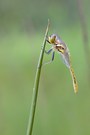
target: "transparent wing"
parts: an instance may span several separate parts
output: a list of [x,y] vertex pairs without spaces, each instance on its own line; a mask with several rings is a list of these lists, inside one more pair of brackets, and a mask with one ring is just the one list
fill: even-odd
[[78,85],[74,71],[71,64],[70,58],[70,54],[69,53],[65,53],[65,54],[60,53],[61,57],[62,60],[65,65],[69,68],[72,78],[74,91],[76,94],[78,91]]
[[61,59],[64,64],[69,68],[70,68],[70,57],[68,52],[63,53],[65,54],[60,53]]

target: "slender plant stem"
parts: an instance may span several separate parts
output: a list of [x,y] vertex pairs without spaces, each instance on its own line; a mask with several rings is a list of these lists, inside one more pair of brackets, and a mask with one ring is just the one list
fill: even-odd
[[45,35],[42,46],[39,59],[36,73],[34,85],[33,90],[32,100],[30,112],[29,121],[27,131],[27,135],[32,135],[33,126],[35,114],[36,106],[38,91],[39,83],[41,70],[42,66],[43,58],[45,49],[47,34],[48,36],[49,24],[49,19],[48,22]]
[[83,0],[77,0],[78,7],[78,11],[81,25],[83,39],[83,43],[84,49],[86,60],[87,64],[86,62],[87,66],[87,69],[88,79],[90,83],[90,60],[89,56],[90,58],[89,52],[90,54],[89,49],[89,44],[88,31],[87,24],[84,11],[84,7]]

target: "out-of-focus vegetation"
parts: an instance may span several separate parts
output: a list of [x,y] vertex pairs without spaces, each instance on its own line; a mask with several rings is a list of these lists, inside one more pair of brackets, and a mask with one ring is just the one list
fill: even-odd
[[[50,30],[49,34],[56,33],[61,36],[63,40],[67,43],[71,53],[73,66],[76,74],[79,86],[79,93],[76,95],[74,94],[73,89],[71,77],[69,72],[65,65],[61,62],[58,54],[55,54],[55,60],[52,64],[44,66],[42,69],[38,98],[33,134],[38,135],[52,135],[56,134],[71,135],[90,135],[90,130],[89,126],[90,120],[90,84],[88,83],[87,70],[87,64],[84,51],[82,38],[82,34],[76,1],[68,0],[45,1],[37,0],[39,1],[31,0],[0,0],[0,135],[26,135],[26,131],[28,122],[29,113],[33,86],[37,63],[47,23],[47,19],[49,18],[51,22]],[[90,29],[90,7],[89,9],[90,2],[89,0],[85,0],[83,5],[84,5],[85,18],[86,18],[88,30]],[[51,56],[44,55],[44,62],[50,60]],[[50,46],[47,43],[47,50]],[[90,32],[88,31],[89,36],[90,36]]]

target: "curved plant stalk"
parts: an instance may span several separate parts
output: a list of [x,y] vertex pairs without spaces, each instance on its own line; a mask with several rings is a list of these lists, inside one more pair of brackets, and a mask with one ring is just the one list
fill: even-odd
[[49,24],[49,19],[48,22],[45,35],[44,38],[41,50],[39,59],[36,73],[34,85],[33,90],[32,100],[30,112],[29,121],[27,131],[27,135],[32,135],[33,126],[35,114],[36,106],[37,99],[38,91],[39,84],[41,71],[43,59],[45,49],[47,34],[48,36]]
[[87,68],[87,69],[88,82],[90,82],[90,58],[88,57],[90,57],[89,53],[90,55],[89,44],[89,40],[88,31],[86,19],[85,16],[86,18],[84,11],[84,6],[83,2],[85,1],[82,0],[77,0],[78,11],[80,20],[81,27],[82,31],[83,45],[86,59],[87,64],[86,62]]

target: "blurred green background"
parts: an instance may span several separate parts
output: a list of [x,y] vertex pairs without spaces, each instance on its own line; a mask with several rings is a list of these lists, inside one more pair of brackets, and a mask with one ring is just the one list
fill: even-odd
[[[52,64],[44,66],[42,70],[39,88],[37,107],[36,111],[35,120],[33,131],[33,135],[70,135],[90,135],[90,86],[88,82],[87,64],[83,44],[82,33],[79,16],[78,9],[77,1],[73,0],[58,0],[54,1],[46,0],[36,0],[0,0],[0,135],[26,135],[31,102],[32,93],[37,64],[43,40],[48,18],[49,18],[51,23],[50,27],[49,34],[56,33],[68,44],[72,58],[72,62],[78,82],[79,87],[79,91],[77,95],[75,95],[73,90],[72,81],[69,70],[65,66],[60,59],[59,55],[55,53],[55,60]],[[88,30],[89,38],[90,36],[90,0],[85,0],[83,4],[84,6],[84,12],[86,20]],[[51,59],[51,55],[48,57],[45,53],[44,58],[44,62],[45,62]],[[49,49],[51,46],[47,44],[46,49]]]

